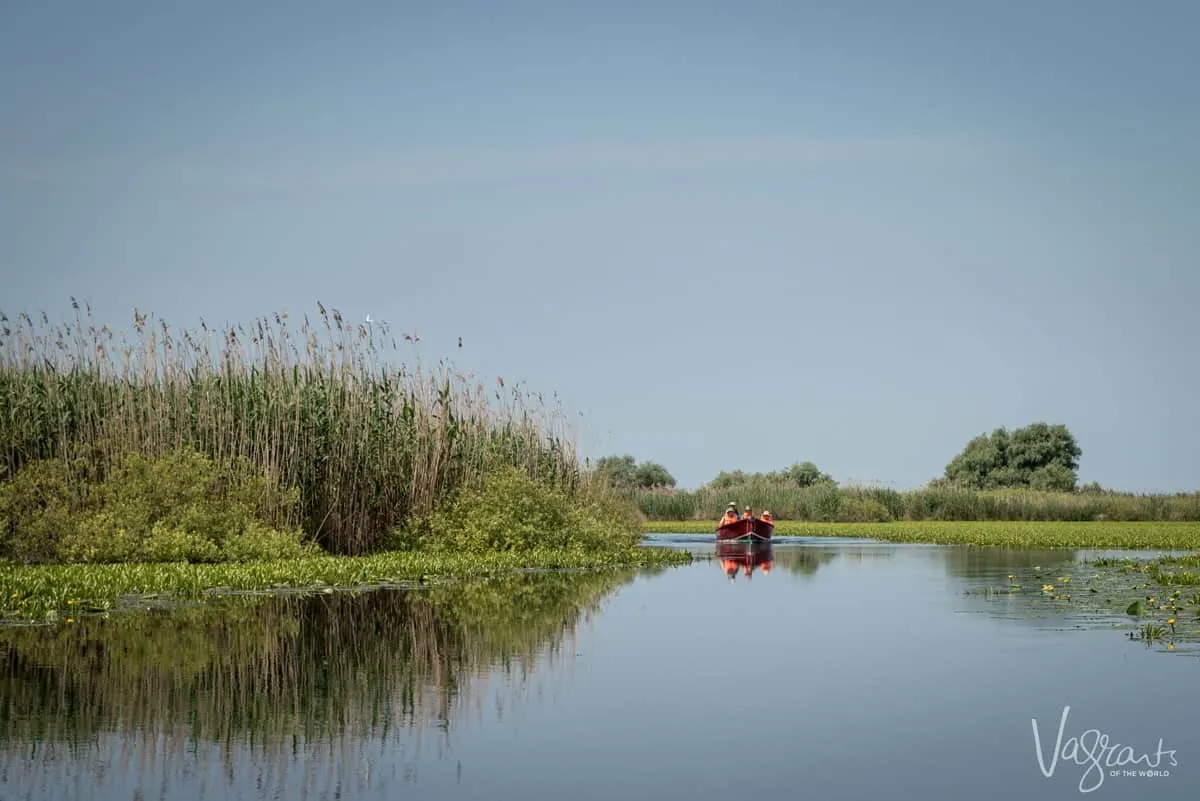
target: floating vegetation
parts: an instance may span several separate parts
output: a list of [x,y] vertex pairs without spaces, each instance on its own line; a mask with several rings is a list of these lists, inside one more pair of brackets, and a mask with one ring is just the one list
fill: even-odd
[[519,552],[464,553],[391,552],[361,557],[318,556],[267,562],[204,564],[174,563],[97,565],[0,566],[0,622],[74,622],[84,615],[105,613],[113,609],[150,606],[209,598],[235,592],[309,591],[432,584],[450,579],[502,575],[524,570],[571,570],[678,564],[690,561],[690,553],[673,549],[637,548],[622,552],[588,552],[573,549],[535,548]]

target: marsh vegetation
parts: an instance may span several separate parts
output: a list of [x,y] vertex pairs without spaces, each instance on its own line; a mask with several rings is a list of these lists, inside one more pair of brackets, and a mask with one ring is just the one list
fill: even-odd
[[[513,469],[586,514],[603,506],[604,492],[591,488],[582,474],[565,413],[554,400],[498,377],[491,388],[443,360],[430,370],[400,356],[401,342],[418,339],[409,333],[398,340],[383,323],[355,324],[318,303],[318,315],[293,324],[285,312],[225,329],[173,330],[166,322],[135,312],[132,333],[119,333],[73,302],[74,323],[55,326],[46,315],[0,316],[0,554],[21,561],[121,561],[131,559],[182,558],[207,561],[292,554],[306,541],[336,554],[362,554],[389,547],[397,533],[421,528],[420,521],[447,505],[461,489],[483,487],[488,479]],[[425,526],[426,539],[448,529]]]

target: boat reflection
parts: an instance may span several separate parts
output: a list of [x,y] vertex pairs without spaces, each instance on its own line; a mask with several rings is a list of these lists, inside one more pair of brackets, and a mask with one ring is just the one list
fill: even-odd
[[740,571],[747,580],[751,580],[756,568],[761,570],[763,574],[769,574],[773,566],[772,545],[768,542],[725,541],[716,543],[716,560],[730,581],[735,581]]

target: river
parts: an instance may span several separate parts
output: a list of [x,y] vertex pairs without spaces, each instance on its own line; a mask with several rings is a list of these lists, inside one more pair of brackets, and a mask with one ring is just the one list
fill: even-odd
[[[1195,645],[1132,641],[1109,589],[1087,593],[1092,553],[784,539],[765,551],[645,572],[537,573],[416,590],[231,597],[206,604],[84,620],[72,626],[0,629],[0,800],[249,799],[604,799],[1006,799],[1195,799],[1200,791],[1199,654]],[[654,545],[713,553],[705,538],[656,537]]]

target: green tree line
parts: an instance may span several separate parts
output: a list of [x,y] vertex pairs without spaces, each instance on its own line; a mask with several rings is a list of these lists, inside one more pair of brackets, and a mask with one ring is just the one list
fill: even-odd
[[[1165,495],[1137,495],[1106,490],[1096,482],[1080,487],[1078,473],[1082,449],[1066,425],[1037,422],[1011,430],[1002,427],[973,438],[947,464],[942,474],[920,489],[905,492],[879,487],[843,487],[809,460],[774,472],[723,471],[695,491],[674,491],[675,481],[612,483],[634,500],[644,517],[651,520],[689,520],[717,518],[728,501],[771,510],[777,519],[854,522],[881,522],[893,520],[1200,520],[1200,492]],[[626,456],[623,463],[637,465],[632,456]]]

